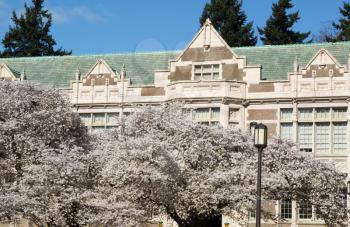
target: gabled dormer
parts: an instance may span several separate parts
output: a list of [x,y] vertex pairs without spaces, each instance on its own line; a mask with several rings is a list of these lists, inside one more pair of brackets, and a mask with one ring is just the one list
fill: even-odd
[[179,57],[177,61],[216,61],[226,59],[232,59],[237,57],[230,47],[218,33],[213,26],[210,20],[211,19],[207,19],[205,23],[193,39]]
[[331,53],[325,49],[320,49],[316,54],[305,67],[301,70],[302,76],[303,78],[322,77],[340,77],[344,76],[345,67],[341,65]]
[[91,86],[112,85],[116,85],[117,83],[118,78],[120,78],[119,74],[116,73],[103,59],[99,59],[95,64],[86,74],[83,78],[83,86]]
[[187,80],[201,81],[216,80],[231,80],[242,81],[245,76],[243,69],[245,64],[245,58],[240,58],[233,52],[231,47],[227,44],[214,28],[210,20],[208,18],[202,27],[189,44],[176,60],[170,63],[170,74],[169,78],[171,82]]
[[17,80],[17,77],[19,77],[18,73],[17,73],[13,71],[5,64],[1,64],[0,67],[0,82],[1,80],[5,80],[12,81]]

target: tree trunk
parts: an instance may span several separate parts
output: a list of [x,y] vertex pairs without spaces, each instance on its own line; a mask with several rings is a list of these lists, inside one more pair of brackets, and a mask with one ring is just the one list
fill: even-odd
[[222,225],[222,219],[221,215],[219,216],[214,216],[199,218],[190,219],[188,222],[181,224],[179,224],[179,227],[221,227]]

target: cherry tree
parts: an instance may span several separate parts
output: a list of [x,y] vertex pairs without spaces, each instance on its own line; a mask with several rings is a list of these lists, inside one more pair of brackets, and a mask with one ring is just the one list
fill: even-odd
[[[165,104],[158,107],[146,107],[127,119],[124,130],[115,130],[96,145],[94,157],[99,173],[100,191],[95,191],[92,202],[100,201],[99,208],[102,213],[109,211],[108,217],[99,216],[99,220],[106,224],[111,223],[118,226],[130,226],[127,219],[143,223],[159,215],[169,215],[180,227],[199,226],[221,226],[220,221],[222,215],[228,215],[240,221],[246,220],[249,211],[253,211],[255,207],[257,160],[257,153],[248,134],[240,129],[232,128],[211,127],[195,123],[183,114],[183,106],[176,104]],[[337,171],[333,164],[319,162],[309,155],[298,151],[293,143],[278,139],[273,139],[264,151],[263,188],[264,200],[292,199],[298,201],[307,201],[314,205],[319,216],[329,225],[345,223],[347,210],[340,199],[345,185],[345,175]],[[266,218],[279,219],[265,209],[263,214]],[[126,212],[125,207],[132,209]]]
[[0,199],[1,203],[0,210],[0,217],[5,218],[21,217],[28,218],[39,226],[45,223],[50,226],[77,226],[84,222],[84,216],[80,214],[82,209],[82,197],[89,184],[90,165],[88,161],[89,139],[86,128],[81,122],[77,114],[73,113],[68,99],[64,98],[57,89],[45,89],[26,83],[1,81],[0,86],[0,178]]

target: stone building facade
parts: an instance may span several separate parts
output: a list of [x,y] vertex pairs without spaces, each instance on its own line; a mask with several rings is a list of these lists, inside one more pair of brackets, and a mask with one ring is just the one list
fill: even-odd
[[[196,121],[210,125],[220,124],[224,127],[236,127],[247,128],[252,121],[263,122],[268,128],[269,137],[277,135],[296,141],[301,151],[312,153],[317,159],[336,160],[341,171],[349,174],[350,166],[348,155],[350,148],[348,144],[350,133],[348,125],[350,118],[350,42],[232,48],[227,45],[208,20],[183,51],[120,54],[77,56],[0,59],[0,79],[11,80],[28,80],[42,85],[60,88],[70,99],[74,108],[91,131],[108,129],[118,126],[118,119],[131,113],[141,105],[155,105],[172,100],[180,100],[184,102],[189,112]],[[301,227],[322,225],[322,221],[318,220],[312,207],[308,204],[297,204],[292,201],[277,201],[264,204],[286,221],[276,224],[285,227],[290,226]],[[223,217],[223,225],[237,226],[232,220]],[[264,226],[277,225],[265,222]],[[170,226],[166,221],[164,227]]]

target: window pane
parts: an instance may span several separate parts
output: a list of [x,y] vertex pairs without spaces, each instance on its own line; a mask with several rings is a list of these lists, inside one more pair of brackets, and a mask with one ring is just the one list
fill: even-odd
[[220,118],[220,108],[211,108],[211,119],[214,120],[219,120]]
[[201,73],[201,66],[195,66],[194,71],[196,73],[202,74]]
[[195,120],[208,120],[210,117],[209,112],[209,108],[198,108],[200,109],[196,109],[195,112],[194,116]]
[[345,108],[334,108],[333,110],[333,114],[332,118],[335,119],[345,119],[347,118],[346,114],[347,116],[347,109]]
[[330,124],[328,123],[317,123],[316,126],[316,142],[315,147],[316,151],[323,152],[327,152],[329,151],[330,139]]
[[107,113],[107,123],[111,125],[116,125],[118,122],[119,117],[119,113]]
[[93,124],[96,125],[103,125],[104,127],[105,121],[105,113],[94,113],[93,116]]
[[298,127],[298,136],[300,149],[304,151],[311,152],[312,150],[312,146],[313,140],[312,138],[313,134],[312,129],[313,131],[313,124],[311,123],[300,123]]
[[311,219],[312,217],[312,206],[310,202],[306,201],[302,201],[299,205],[299,218],[302,219]]
[[316,108],[315,113],[315,118],[318,119],[328,119],[329,117],[330,109],[328,108]]
[[212,65],[203,65],[203,73],[207,73],[211,74],[212,70]]
[[203,73],[203,80],[211,80],[212,78],[211,77],[211,73]]
[[217,65],[213,65],[213,72],[219,72],[219,64],[215,64]]
[[195,80],[201,80],[201,74],[195,74],[194,77]]
[[290,200],[282,200],[281,203],[281,218],[284,219],[291,219],[292,217],[292,201]]
[[280,137],[284,139],[293,139],[293,124],[291,123],[281,123]]
[[346,151],[347,147],[347,124],[346,122],[343,122],[339,123],[334,123],[333,126],[333,147],[335,152],[337,152]]
[[219,79],[219,73],[213,73],[213,79]]
[[293,109],[281,109],[281,120],[292,120]]
[[83,113],[78,115],[80,116],[80,117],[83,124],[87,126],[91,125],[91,114],[89,113]]
[[309,108],[302,108],[304,109],[299,109],[299,119],[302,120],[307,120],[312,119],[312,115],[313,109]]

